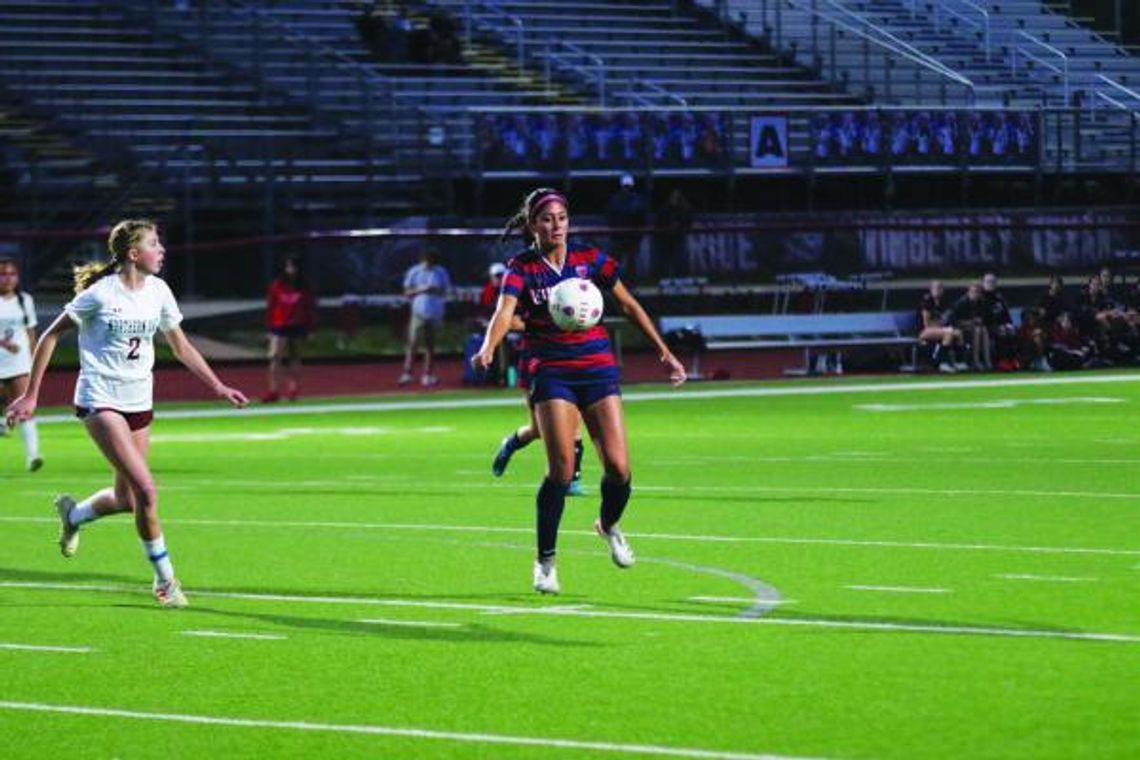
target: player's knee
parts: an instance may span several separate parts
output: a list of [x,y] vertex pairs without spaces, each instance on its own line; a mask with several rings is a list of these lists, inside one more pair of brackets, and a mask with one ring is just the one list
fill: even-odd
[[547,477],[549,480],[557,484],[568,487],[573,478],[574,470],[572,462],[560,462],[550,467]]

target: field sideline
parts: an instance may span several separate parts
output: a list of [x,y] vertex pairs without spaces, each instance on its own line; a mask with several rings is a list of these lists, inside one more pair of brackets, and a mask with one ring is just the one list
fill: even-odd
[[[490,477],[490,457],[501,436],[525,420],[520,394],[512,392],[331,400],[234,412],[214,406],[180,405],[158,411],[152,456],[171,555],[193,606],[184,611],[161,611],[150,600],[148,569],[128,519],[85,526],[78,556],[59,557],[51,498],[60,491],[84,495],[107,484],[106,466],[64,410],[42,414],[45,470],[25,475],[15,435],[0,440],[0,727],[5,757],[381,756],[427,758],[573,758],[626,756],[716,758],[1130,758],[1140,756],[1140,479],[1140,373],[1100,373],[1045,377],[814,381],[629,387],[626,394],[635,493],[624,525],[640,560],[629,572],[615,569],[589,527],[598,505],[593,495],[569,501],[560,543],[561,597],[539,598],[529,590],[534,492],[544,463],[539,445],[519,452],[502,480]],[[597,491],[598,463],[584,465],[589,493]]]

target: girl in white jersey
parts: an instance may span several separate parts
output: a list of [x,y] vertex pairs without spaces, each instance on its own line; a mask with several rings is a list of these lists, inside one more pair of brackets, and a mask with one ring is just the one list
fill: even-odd
[[124,220],[113,227],[108,242],[111,258],[107,264],[90,265],[76,269],[76,296],[44,333],[35,352],[28,389],[7,408],[9,424],[29,419],[35,410],[42,379],[55,347],[58,335],[78,325],[81,370],[75,390],[75,406],[90,435],[115,470],[114,487],[102,490],[77,503],[69,496],[60,496],[55,503],[61,522],[60,548],[65,558],[73,555],[78,547],[79,526],[113,513],[133,511],[136,527],[155,574],[154,595],[163,607],[184,607],[187,603],[168,556],[157,512],[157,490],[147,462],[152,403],[153,334],[161,329],[175,356],[220,397],[241,408],[249,402],[241,392],[222,383],[180,329],[181,313],[167,284],[155,276],[162,267],[165,253],[154,223],[146,220]]
[[[26,392],[31,365],[31,356],[35,346],[37,321],[33,299],[29,294],[19,289],[19,272],[16,262],[9,258],[0,258],[0,398],[13,399]],[[39,452],[38,434],[35,419],[29,418],[21,423],[19,427],[25,450],[27,469],[32,472],[39,470],[44,464]]]

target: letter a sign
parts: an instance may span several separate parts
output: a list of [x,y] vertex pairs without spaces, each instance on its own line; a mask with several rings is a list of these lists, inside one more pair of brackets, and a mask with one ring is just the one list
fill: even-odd
[[786,168],[788,164],[788,128],[786,116],[765,115],[751,117],[750,163],[753,168]]

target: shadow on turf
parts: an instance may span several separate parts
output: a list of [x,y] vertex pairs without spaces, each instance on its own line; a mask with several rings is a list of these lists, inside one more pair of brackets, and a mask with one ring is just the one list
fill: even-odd
[[106,573],[78,572],[66,570],[56,571],[46,571],[17,568],[0,567],[0,581],[48,583],[65,583],[101,581],[108,582],[138,583],[140,576],[136,574],[132,576]]

